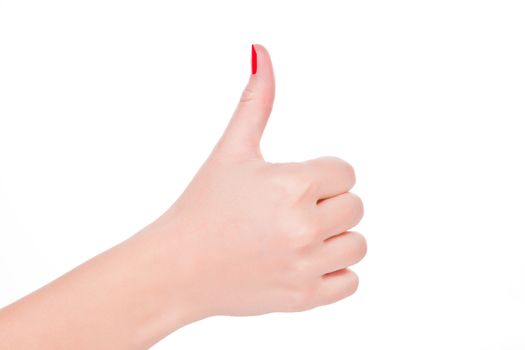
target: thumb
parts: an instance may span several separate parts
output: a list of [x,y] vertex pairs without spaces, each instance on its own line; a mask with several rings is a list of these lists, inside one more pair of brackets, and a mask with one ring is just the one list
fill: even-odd
[[246,157],[262,157],[259,146],[261,137],[265,128],[273,106],[275,91],[275,84],[272,64],[269,53],[262,45],[252,45],[252,73],[248,83],[243,92],[238,105],[224,133],[219,141],[219,148],[231,154]]

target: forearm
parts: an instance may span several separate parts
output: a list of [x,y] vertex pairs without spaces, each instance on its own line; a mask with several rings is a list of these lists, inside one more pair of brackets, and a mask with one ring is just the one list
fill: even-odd
[[[167,234],[155,226],[150,225],[133,237],[81,265],[58,279],[0,311],[0,348],[7,349],[146,349],[171,332],[198,318],[189,300],[181,293],[173,292],[173,285],[177,283],[177,267],[172,266],[174,252],[167,251],[165,241]],[[186,267],[180,265],[179,270],[182,274]]]

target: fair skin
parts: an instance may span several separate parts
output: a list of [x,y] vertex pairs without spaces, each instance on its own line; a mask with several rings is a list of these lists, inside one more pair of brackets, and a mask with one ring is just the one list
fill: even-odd
[[256,45],[258,71],[252,75],[230,122],[216,146],[179,199],[156,220],[125,241],[93,258],[35,292],[0,310],[0,349],[147,349],[164,337],[187,324],[216,315],[246,316],[277,312],[301,311],[332,303],[349,296],[357,290],[358,277],[349,267],[363,258],[366,252],[366,242],[362,235],[351,230],[363,216],[363,206],[359,197],[349,192],[355,182],[354,171],[349,164],[335,157],[323,157],[303,162],[267,163],[260,153],[259,142],[272,109],[275,91],[273,70],[269,54],[263,46]]

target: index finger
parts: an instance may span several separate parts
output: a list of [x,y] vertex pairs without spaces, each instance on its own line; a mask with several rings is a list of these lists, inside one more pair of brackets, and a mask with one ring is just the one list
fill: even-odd
[[349,191],[354,186],[356,179],[353,167],[345,161],[336,157],[322,157],[309,160],[304,162],[308,171],[313,177],[317,184],[317,201],[332,197]]

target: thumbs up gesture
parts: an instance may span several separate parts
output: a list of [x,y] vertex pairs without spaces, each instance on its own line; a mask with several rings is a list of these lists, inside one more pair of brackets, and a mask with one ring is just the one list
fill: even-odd
[[172,267],[178,271],[171,290],[177,297],[197,306],[200,318],[215,315],[252,315],[278,311],[300,311],[337,301],[354,293],[358,285],[358,277],[348,267],[360,261],[366,253],[366,241],[361,234],[349,230],[358,224],[363,214],[363,206],[359,197],[349,192],[355,182],[354,170],[347,162],[334,157],[324,157],[306,161],[276,164],[264,162],[259,143],[272,109],[275,91],[274,75],[269,54],[263,46],[255,44],[252,48],[252,73],[229,124],[212,152],[181,196],[154,224],[159,230],[172,257]]

